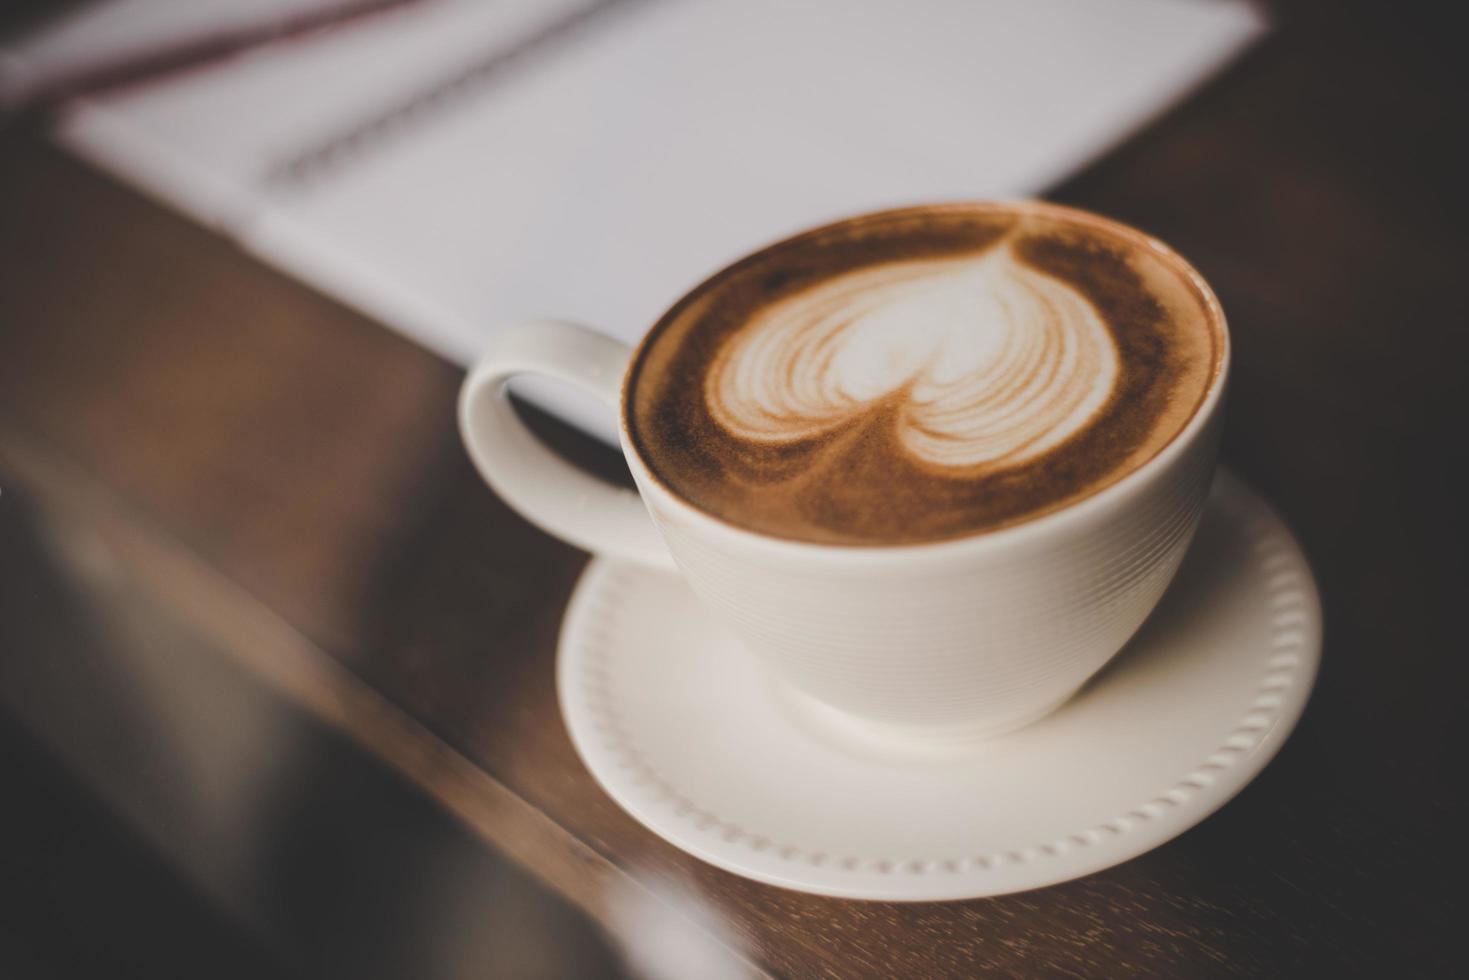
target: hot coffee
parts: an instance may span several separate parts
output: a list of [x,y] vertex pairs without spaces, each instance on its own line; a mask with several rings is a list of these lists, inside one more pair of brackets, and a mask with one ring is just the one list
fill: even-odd
[[625,386],[624,411],[631,442],[655,478],[691,504],[733,525],[787,539],[845,545],[900,545],[945,540],[1001,528],[1049,513],[1109,486],[1150,460],[1185,427],[1220,372],[1223,322],[1211,294],[1186,262],[1144,234],[1104,219],[1060,207],[1029,203],[923,207],[871,215],[821,228],[769,247],[709,279],[665,315],[640,346]]

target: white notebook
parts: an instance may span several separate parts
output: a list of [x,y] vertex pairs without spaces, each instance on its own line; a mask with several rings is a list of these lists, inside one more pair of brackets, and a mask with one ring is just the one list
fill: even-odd
[[[1255,7],[1243,0],[922,0],[902,4],[764,0],[425,0],[312,35],[267,45],[219,63],[74,103],[61,117],[56,137],[74,151],[233,237],[248,250],[460,363],[468,363],[497,326],[532,315],[570,317],[632,342],[685,290],[731,259],[792,231],[851,213],[927,200],[1038,195],[1142,125],[1228,61],[1264,29]],[[610,422],[551,392],[532,392],[566,415],[609,437]]]

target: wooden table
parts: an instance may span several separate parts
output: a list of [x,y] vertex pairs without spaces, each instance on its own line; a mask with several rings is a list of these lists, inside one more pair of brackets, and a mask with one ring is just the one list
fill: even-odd
[[[919,906],[815,898],[753,883],[696,862],[641,828],[598,789],[573,753],[555,703],[552,666],[561,611],[587,557],[524,524],[478,481],[458,445],[452,410],[461,370],[238,253],[227,243],[63,157],[24,125],[0,134],[0,485],[67,529],[77,566],[124,576],[129,588],[289,704],[341,733],[611,932],[638,939],[628,908],[667,915],[691,935],[711,937],[749,973],[778,976],[1161,975],[1439,975],[1452,969],[1451,934],[1463,916],[1463,722],[1469,663],[1459,615],[1467,593],[1464,423],[1469,420],[1463,120],[1446,48],[1363,9],[1326,21],[1305,4],[1276,36],[1185,107],[1056,192],[1054,198],[1121,217],[1175,244],[1215,284],[1230,317],[1237,352],[1225,445],[1226,462],[1274,501],[1302,539],[1324,589],[1328,640],[1318,689],[1298,731],[1268,771],[1216,816],[1153,853],[1080,881],[1006,898]],[[3,707],[34,731],[97,706],[67,702],[66,663],[26,664],[35,651],[5,650]],[[542,419],[539,429],[577,461],[617,478],[621,461],[592,441]],[[160,645],[150,662],[167,677],[197,668]],[[335,820],[364,823],[377,816],[344,800]]]

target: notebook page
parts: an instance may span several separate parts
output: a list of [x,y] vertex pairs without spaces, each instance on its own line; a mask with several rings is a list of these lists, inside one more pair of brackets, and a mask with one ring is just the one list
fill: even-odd
[[[628,3],[548,51],[457,97],[447,108],[364,147],[347,146],[299,175],[278,169],[297,137],[324,130],[295,150],[297,158],[321,145],[330,111],[300,110],[301,125],[259,131],[239,155],[253,162],[234,179],[249,205],[229,212],[232,231],[255,253],[459,362],[470,362],[499,324],[532,315],[566,316],[634,341],[678,294],[735,256],[799,228],[862,210],[927,200],[1035,195],[1113,145],[1222,65],[1263,30],[1253,6],[1230,0],[991,0],[920,0],[904,5],[776,0]],[[104,116],[152,148],[189,146],[202,171],[224,173],[232,135],[199,139],[225,110],[249,120],[246,92],[283,91],[253,72],[217,85],[241,96],[217,102],[203,94],[140,90],[82,108],[69,121],[62,138],[117,171],[119,139],[97,120]],[[288,68],[283,51],[271,71],[321,79],[351,69],[355,57]],[[544,391],[553,407],[607,436],[612,432],[599,413]],[[447,78],[452,60],[425,43],[403,66],[430,50]],[[157,192],[183,197],[164,178]]]

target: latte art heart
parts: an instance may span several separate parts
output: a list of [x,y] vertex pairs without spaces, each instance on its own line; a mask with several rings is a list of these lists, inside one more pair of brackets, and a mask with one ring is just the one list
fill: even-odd
[[978,254],[898,262],[860,268],[771,304],[724,343],[705,378],[704,392],[710,416],[733,436],[759,444],[793,443],[818,436],[878,409],[894,412],[898,443],[916,460],[933,466],[1000,470],[1019,465],[1049,451],[1086,427],[1112,394],[1120,360],[1111,332],[1089,300],[1068,283],[1020,262],[1006,243]]
[[1157,241],[1106,219],[1043,203],[994,204],[978,202],[910,208],[849,219],[778,242],[714,275],[668,310],[636,353],[623,389],[626,439],[660,485],[711,516],[764,535],[820,544],[878,546],[939,542],[1006,527],[1059,510],[1122,479],[1158,455],[1189,422],[1219,376],[1226,339],[1217,305],[1194,271]]

